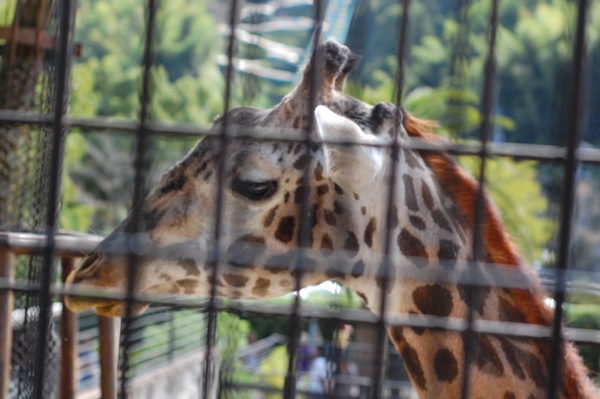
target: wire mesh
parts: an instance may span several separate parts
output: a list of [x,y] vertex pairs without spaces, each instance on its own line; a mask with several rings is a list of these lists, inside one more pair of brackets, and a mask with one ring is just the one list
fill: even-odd
[[[52,139],[51,126],[39,125],[34,127],[5,124],[0,124],[2,138],[0,146],[0,228],[4,231],[26,231],[42,233],[46,231],[48,199],[51,189],[49,179],[51,144]],[[40,55],[39,50],[8,40],[0,70],[0,108],[10,110],[27,111],[45,117],[52,117],[54,110],[54,93],[56,52],[47,50]],[[23,311],[24,318],[13,329],[12,371],[9,392],[11,398],[32,398],[33,394],[36,354],[42,341],[48,344],[42,350],[45,354],[44,366],[48,371],[43,384],[44,395],[50,396],[56,390],[59,373],[59,339],[51,321],[40,337],[40,320],[44,323],[40,313],[40,296],[37,291],[15,294],[15,307]],[[57,34],[57,16],[54,2],[27,1],[19,3],[15,24],[25,27],[36,27],[38,16],[43,16],[43,30]],[[40,282],[44,271],[44,262],[42,257],[35,256],[30,258],[20,258],[16,268],[16,278]],[[16,53],[17,59],[11,63],[11,50]]]

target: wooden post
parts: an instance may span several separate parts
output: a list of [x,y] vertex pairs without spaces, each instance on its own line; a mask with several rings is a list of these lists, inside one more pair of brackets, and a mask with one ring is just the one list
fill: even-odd
[[[13,299],[13,292],[9,289],[0,289],[0,399],[6,399],[8,396],[8,392],[11,364],[12,338],[12,321]],[[14,275],[15,257],[13,253],[4,248],[0,248],[0,278],[6,279],[9,284],[13,281]]]
[[[59,397],[62,399],[75,399],[77,387],[78,379],[78,317],[65,306],[64,297],[61,318],[61,371],[60,390]],[[75,262],[75,258],[62,258],[62,281],[65,282],[69,273],[73,270]]]
[[118,379],[118,354],[120,331],[120,319],[108,317],[99,316],[100,361],[101,373],[101,395],[102,399],[117,399]]

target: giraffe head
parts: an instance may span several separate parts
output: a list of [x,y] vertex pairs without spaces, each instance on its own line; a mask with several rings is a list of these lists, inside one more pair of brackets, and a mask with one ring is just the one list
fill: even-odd
[[[135,232],[130,216],[90,254],[82,260],[68,278],[67,284],[125,289],[130,249],[137,253],[136,292],[208,295],[214,278],[218,296],[251,298],[282,295],[294,289],[294,250],[297,246],[301,219],[305,220],[307,232],[305,246],[327,256],[334,249],[348,252],[348,271],[358,277],[364,267],[359,254],[362,249],[376,250],[374,217],[377,210],[368,209],[373,197],[383,195],[372,186],[383,179],[387,155],[383,147],[390,139],[389,135],[375,135],[370,132],[391,131],[396,108],[387,102],[371,106],[341,93],[347,75],[358,60],[346,47],[334,42],[328,42],[318,47],[299,85],[273,109],[237,108],[216,119],[209,136],[200,141],[185,157],[165,174],[141,205],[139,225]],[[70,296],[65,301],[73,311],[94,307],[102,315],[119,315],[124,311],[122,302]],[[314,268],[303,277],[303,284],[314,284],[345,273],[332,270],[318,271]],[[219,211],[221,215],[219,237],[221,252],[219,268],[212,268],[211,257],[215,248],[215,228]],[[224,148],[218,134],[225,127],[231,136]],[[372,146],[333,145],[335,141],[366,143]],[[308,109],[313,88],[315,109]],[[312,138],[311,145],[302,142],[308,133]],[[319,79],[313,83],[311,77],[313,70]],[[299,214],[306,199],[305,216]],[[141,312],[146,306],[137,304],[136,312]],[[216,197],[221,183],[222,197]]]

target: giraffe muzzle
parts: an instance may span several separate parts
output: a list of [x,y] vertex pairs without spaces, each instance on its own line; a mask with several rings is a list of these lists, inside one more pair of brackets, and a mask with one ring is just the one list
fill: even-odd
[[[121,270],[115,264],[114,259],[107,258],[99,252],[94,252],[81,260],[79,264],[69,275],[66,282],[66,288],[71,289],[76,288],[78,292],[71,294],[65,295],[65,304],[71,311],[80,312],[94,307],[99,315],[110,316],[119,316],[124,314],[124,309],[123,302],[117,299],[110,299],[92,296],[96,294],[102,294],[107,293],[107,289],[111,289],[116,295],[122,291],[113,285],[108,277]],[[88,296],[85,291],[89,291],[90,295]]]

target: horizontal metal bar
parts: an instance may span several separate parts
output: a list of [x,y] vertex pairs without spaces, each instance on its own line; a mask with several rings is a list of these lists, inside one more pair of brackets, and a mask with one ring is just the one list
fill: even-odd
[[[92,251],[101,241],[103,237],[94,235],[77,233],[59,234],[53,237],[53,246],[54,252],[57,257],[81,257]],[[8,249],[18,255],[37,255],[42,254],[47,249],[48,245],[47,236],[43,234],[23,233],[14,233],[0,232],[0,247]]]
[[[518,268],[488,263],[484,265],[487,277],[478,278],[479,273],[456,273],[452,267],[420,268],[421,258],[413,258],[409,264],[397,272],[394,278],[396,280],[431,281],[452,284],[462,284],[500,288],[533,289],[536,283]],[[125,256],[132,251],[139,255],[150,256],[163,259],[188,259],[205,263],[208,250],[203,250],[195,246],[178,246],[175,251],[169,248],[155,248],[150,241],[146,242],[143,234],[139,233],[130,237],[123,234],[120,240],[115,239],[111,246],[107,245],[104,250]],[[325,258],[320,251],[303,249],[301,254],[298,250],[291,249],[288,253],[302,261],[299,267],[305,272],[321,270],[320,266],[326,265],[328,271],[336,270],[342,274],[347,272],[347,254],[344,250],[334,251]],[[0,246],[19,254],[36,254],[45,248],[46,242],[45,235],[24,233],[0,233]],[[58,234],[56,238],[56,251],[63,255],[80,256],[94,248],[103,237],[87,235]],[[569,270],[560,275],[568,283],[567,291],[572,289],[594,295],[600,296],[600,285],[592,282],[600,280],[600,273]],[[249,244],[243,249],[248,256],[254,251],[273,255],[277,254],[261,246],[253,246]],[[542,278],[546,288],[553,288],[557,273],[543,273]],[[367,264],[380,264],[384,260],[382,255],[374,255],[363,258]],[[231,254],[224,250],[220,255],[221,263],[227,263]],[[0,288],[29,289],[17,285],[5,287],[0,279]],[[395,256],[387,260],[393,264],[397,264],[403,260]],[[371,271],[373,277],[384,277],[377,271]],[[93,297],[92,289],[80,294]],[[290,265],[278,264],[271,267],[279,269]],[[97,298],[105,298],[106,289],[102,289],[102,294]],[[477,267],[480,265],[467,263],[465,267]],[[122,299],[108,296],[107,299]],[[585,278],[589,283],[580,281]],[[212,248],[209,242],[206,248]],[[444,266],[443,259],[439,266]],[[311,262],[304,262],[308,258]]]
[[[566,161],[566,147],[539,144],[513,143],[509,142],[505,143],[494,142],[488,144],[486,151],[487,156],[511,157],[524,160],[553,161]],[[278,141],[298,143],[304,143],[305,139],[299,130],[292,129],[278,129],[276,133],[269,133],[261,129],[238,126],[228,126],[228,134],[237,139],[258,139],[266,141]],[[211,131],[210,127],[186,123],[145,122],[145,127],[148,132],[159,135],[182,137],[191,137],[218,136],[220,131]],[[92,118],[88,119],[68,119],[66,124],[72,128],[80,128],[113,133],[117,131],[133,133],[139,131],[139,122],[132,120],[117,120],[105,118]],[[429,142],[413,138],[402,146],[408,149],[427,151],[439,151],[458,156],[463,155],[481,156],[483,151],[482,145],[477,143],[455,143],[433,144]],[[12,111],[0,110],[0,123],[31,124],[52,124],[51,120],[34,114]],[[580,163],[600,164],[600,148],[578,148],[575,154],[575,159]],[[344,146],[358,145],[383,148],[389,148],[391,145],[382,145],[349,141],[313,141],[317,143]],[[289,134],[281,135],[282,130],[288,130],[297,133],[297,137]]]
[[[476,320],[472,326],[473,331],[485,334],[506,335],[533,338],[537,339],[550,337],[552,332],[551,327],[495,321]],[[405,327],[426,327],[459,332],[467,329],[467,321],[461,319],[409,314],[410,315],[386,315],[385,320],[386,326]],[[311,318],[327,320],[335,318],[343,322],[354,322],[375,323],[379,321],[378,317],[367,309],[343,308],[335,309],[303,304],[298,310],[298,315],[303,318]],[[288,303],[276,304],[258,300],[230,300],[216,299],[215,306],[217,310],[246,314],[254,314],[286,317],[290,315],[292,311]],[[141,293],[136,293],[130,298],[134,301],[154,303],[160,305],[171,305],[179,307],[204,310],[208,309],[208,299],[189,296],[181,296]],[[82,295],[102,299],[125,300],[127,296],[123,291],[108,288],[98,289],[75,287],[66,288],[60,284],[55,284],[51,289],[52,295]],[[600,331],[595,330],[566,328],[566,335],[570,341],[596,344],[600,344]],[[12,283],[16,290],[27,286],[17,280]],[[0,279],[0,290],[8,287],[8,283]]]

